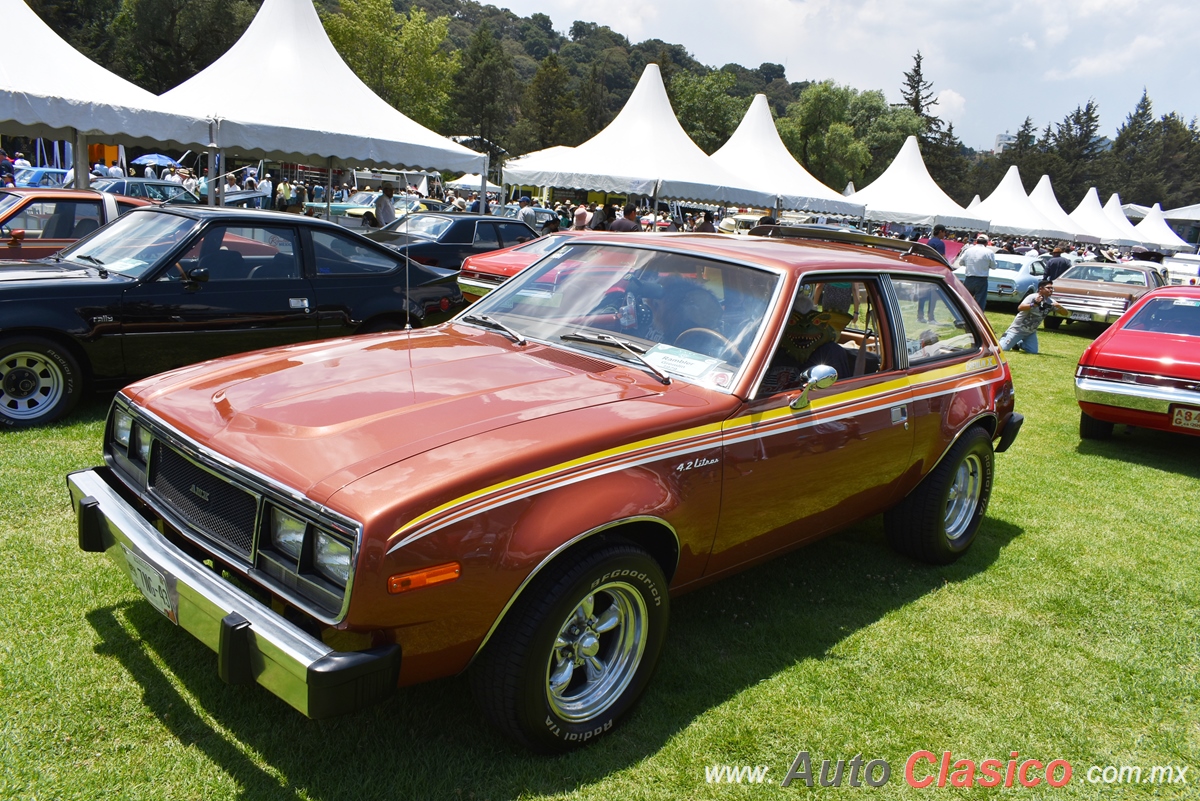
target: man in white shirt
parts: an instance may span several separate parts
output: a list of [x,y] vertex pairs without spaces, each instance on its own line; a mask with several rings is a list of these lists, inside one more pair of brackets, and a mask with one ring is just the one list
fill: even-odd
[[116,178],[125,177],[125,172],[119,165],[118,160],[112,160],[110,168],[108,170],[108,176]]
[[258,183],[257,187],[260,192],[264,193],[264,197],[261,204],[261,208],[272,208],[274,203],[274,187],[271,178],[271,174],[265,173],[263,179]]
[[167,172],[163,177],[163,180],[175,184],[182,184],[184,183],[182,178],[174,166],[169,166]]
[[[188,191],[194,194],[197,192],[198,184],[197,179],[190,173],[182,179],[182,186]],[[178,177],[177,172],[175,177]]]
[[965,274],[964,284],[968,291],[975,299],[981,310],[986,308],[988,285],[988,277],[991,270],[996,268],[997,264],[994,253],[988,245],[988,236],[982,233],[977,236],[975,244],[968,247],[963,251],[961,261],[965,269]]
[[147,164],[144,169],[143,177],[152,180],[157,179],[157,174],[152,164]]
[[394,192],[394,185],[390,182],[384,182],[382,186],[382,193],[377,199],[375,203],[375,216],[380,227],[384,227],[394,221],[396,217],[394,202],[392,199]]
[[14,168],[26,168],[31,166],[30,162],[25,157],[23,153],[17,151],[13,164]]

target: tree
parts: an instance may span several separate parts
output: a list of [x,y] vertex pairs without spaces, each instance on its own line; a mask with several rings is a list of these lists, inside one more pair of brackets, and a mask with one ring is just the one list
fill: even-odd
[[524,150],[538,150],[561,144],[573,146],[581,143],[583,123],[580,112],[575,104],[574,94],[566,90],[569,75],[561,66],[556,55],[552,53],[543,61],[525,93],[522,111],[528,141],[518,148]]
[[471,133],[492,144],[491,153],[493,164],[498,161],[500,154],[498,146],[512,124],[519,94],[519,89],[511,59],[492,33],[490,26],[484,23],[476,31],[462,57],[462,67],[454,92],[454,101],[459,117],[459,125],[464,132]]
[[1099,116],[1098,107],[1094,99],[1089,99],[1085,106],[1079,106],[1056,126],[1052,137],[1053,149],[1061,163],[1061,172],[1055,175],[1054,180],[1069,197],[1081,198],[1088,188],[1097,184],[1101,171],[1100,159],[1106,143],[1099,133]]
[[415,7],[406,14],[397,14],[389,0],[342,0],[340,13],[328,13],[323,16],[323,23],[332,43],[347,63],[368,87],[387,102],[421,124],[431,128],[440,127],[448,108],[454,76],[458,68],[458,54],[449,52],[446,46],[449,20],[445,16],[430,20],[424,10]]
[[1162,126],[1156,123],[1148,94],[1144,88],[1141,98],[1118,131],[1109,155],[1110,168],[1109,179],[1114,186],[1120,187],[1123,200],[1136,203],[1151,203],[1162,196],[1165,181],[1159,167],[1162,160]]
[[923,57],[919,49],[915,55],[912,69],[904,73],[905,80],[901,92],[904,102],[925,124],[927,134],[932,137],[940,131],[943,122],[932,113],[933,108],[939,102],[932,90],[932,82],[925,79],[923,72]]
[[674,109],[680,124],[696,144],[707,153],[711,154],[727,141],[737,127],[749,104],[747,100],[730,96],[729,92],[736,80],[732,74],[718,70],[703,76],[698,76],[686,71],[682,71],[675,74],[671,84]]
[[155,94],[160,94],[176,86],[199,72],[225,53],[247,28],[257,9],[249,0],[124,0],[110,27],[111,45],[109,66],[116,72]]

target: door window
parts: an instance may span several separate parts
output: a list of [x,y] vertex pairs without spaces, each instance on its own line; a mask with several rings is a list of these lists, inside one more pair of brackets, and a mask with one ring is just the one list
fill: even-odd
[[978,351],[982,342],[956,297],[942,283],[935,280],[892,277],[898,300],[909,363],[913,366],[936,361],[956,358]]
[[28,204],[5,223],[5,228],[26,230],[26,239],[79,239],[97,229],[100,223],[101,211],[99,202],[89,201],[35,201]]
[[881,318],[878,285],[873,281],[854,279],[825,279],[806,282],[799,287],[783,333],[759,389],[758,398],[795,389],[803,385],[805,372],[821,363],[837,370],[839,381],[866,376],[895,369],[894,360],[889,351],[891,339],[885,318]]
[[499,249],[501,246],[496,230],[496,226],[490,223],[481,222],[477,224],[474,239],[474,245],[479,248],[484,249]]
[[375,274],[387,272],[396,268],[398,261],[380,253],[372,248],[336,232],[320,231],[312,231],[312,238],[318,276],[329,275]]
[[236,281],[247,280],[292,279],[301,277],[297,232],[293,228],[281,226],[230,226],[220,225],[206,230],[178,262],[182,270],[170,270],[159,280],[174,281],[195,268],[202,268],[208,271],[209,281]]
[[506,247],[523,242],[536,238],[530,232],[526,226],[510,223],[499,223],[495,226],[499,228],[503,246]]

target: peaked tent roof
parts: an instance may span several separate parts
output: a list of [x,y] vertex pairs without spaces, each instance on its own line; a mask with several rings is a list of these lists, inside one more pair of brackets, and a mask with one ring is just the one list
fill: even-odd
[[1050,237],[1060,239],[1072,239],[1074,232],[1054,224],[1033,205],[1026,194],[1016,165],[1011,165],[1003,178],[988,198],[969,208],[972,213],[990,218],[991,222],[990,230],[995,233],[1024,236]]
[[966,208],[968,210],[972,210],[979,206],[982,201],[979,194],[973,196],[971,201]]
[[1144,241],[1159,248],[1170,250],[1191,250],[1192,246],[1176,234],[1165,221],[1164,215],[1159,204],[1155,203],[1137,225],[1134,228]]
[[1094,243],[1100,243],[1100,237],[1091,233],[1065,212],[1059,204],[1055,195],[1049,176],[1044,174],[1040,179],[1037,185],[1029,195],[1030,202],[1040,212],[1056,227],[1072,232],[1071,240],[1076,241]]
[[968,229],[987,229],[988,218],[966,211],[950,198],[932,179],[921,157],[916,137],[910,135],[893,161],[873,183],[855,193],[850,198],[867,206],[867,219],[922,225],[941,223],[951,228]]
[[848,197],[854,194],[856,190],[853,181],[849,181],[846,186],[842,192],[842,197]]
[[610,124],[591,139],[574,148],[529,154],[528,159],[514,160],[505,168],[505,181],[522,185],[551,186],[656,196],[663,198],[775,207],[776,195],[757,188],[714,162],[685,133],[671,108],[657,64],[647,64],[640,80],[622,110]]
[[1112,222],[1105,213],[1099,202],[1098,193],[1095,187],[1090,187],[1074,211],[1069,214],[1070,218],[1094,236],[1098,236],[1103,244],[1130,245],[1139,244],[1141,240],[1127,235]]
[[1136,240],[1135,244],[1146,244],[1122,210],[1118,193],[1113,193],[1103,208],[1104,213],[1113,224],[1119,230],[1127,237]]
[[158,97],[104,69],[64,41],[22,0],[0,0],[0,14],[9,33],[0,65],[0,118],[6,130],[18,128],[23,135],[70,139],[73,129],[85,135],[120,136],[125,142],[208,144],[210,126],[202,113],[170,113]]
[[344,162],[367,163],[383,166],[482,172],[487,157],[463,147],[414,122],[373,93],[352,71],[331,45],[311,0],[266,0],[248,28],[227,53],[197,75],[161,96],[164,103],[216,120],[216,146],[289,162],[332,157]]
[[1164,211],[1164,216],[1166,220],[1188,221],[1192,222],[1196,221],[1200,221],[1200,204],[1188,205],[1190,206],[1179,207],[1169,210]]
[[[483,179],[481,174],[476,173],[474,174],[466,174],[456,179],[446,182],[444,185],[449,188],[479,191],[483,185]],[[501,187],[493,184],[489,180],[486,186],[487,192],[497,192],[501,191]]]
[[820,182],[804,169],[789,152],[779,136],[765,95],[757,93],[733,136],[710,157],[732,174],[743,176],[763,190],[780,196],[782,208],[846,215],[862,216],[864,209],[861,204],[848,200]]

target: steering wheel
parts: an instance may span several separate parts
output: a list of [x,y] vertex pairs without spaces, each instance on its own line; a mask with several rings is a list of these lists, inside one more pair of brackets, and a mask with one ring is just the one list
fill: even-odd
[[[700,327],[694,327],[684,331],[675,338],[674,345],[679,347],[714,356],[728,362],[734,361],[727,357],[731,356],[736,357],[737,362],[742,362],[746,359],[737,346],[721,333],[710,328]],[[704,339],[715,340],[720,348],[716,353],[712,353],[699,347],[690,347],[682,343],[688,338],[695,339],[700,339],[702,345]]]

